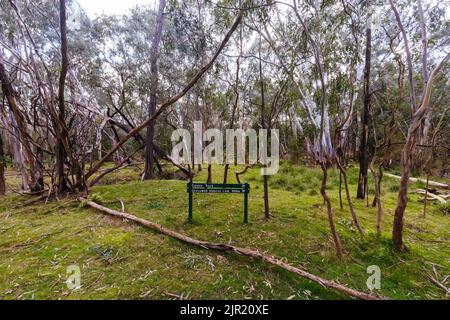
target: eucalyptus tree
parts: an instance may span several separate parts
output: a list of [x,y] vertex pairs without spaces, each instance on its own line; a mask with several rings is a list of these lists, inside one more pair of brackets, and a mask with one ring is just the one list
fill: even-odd
[[[148,110],[148,117],[151,118],[156,111],[158,82],[158,67],[157,63],[158,49],[161,38],[164,20],[165,0],[160,0],[159,3],[157,16],[155,24],[155,30],[152,41],[150,51],[150,70],[151,74],[150,83],[150,98]],[[154,150],[153,142],[154,136],[154,123],[150,123],[147,128],[145,158],[145,167],[143,177],[145,179],[149,179],[153,178]]]
[[[340,258],[343,254],[340,238],[336,230],[331,202],[326,192],[328,167],[332,164],[335,156],[331,135],[331,130],[328,82],[328,76],[332,74],[329,69],[329,65],[334,59],[328,59],[331,55],[328,50],[324,49],[325,43],[330,44],[334,41],[322,32],[329,22],[331,14],[336,8],[333,4],[320,4],[316,2],[314,5],[304,2],[293,1],[293,5],[289,5],[285,13],[279,10],[275,13],[282,16],[287,22],[279,20],[282,31],[285,24],[289,26],[290,32],[282,34],[279,28],[272,28],[266,25],[262,35],[272,48],[280,64],[290,78],[296,90],[300,102],[307,114],[307,120],[312,129],[312,137],[307,139],[307,148],[309,155],[322,167],[323,177],[320,191],[326,204],[330,227],[337,254]],[[293,39],[288,43],[293,44],[287,48],[284,40],[285,34],[292,35]]]
[[[46,40],[58,40],[49,34],[56,29],[49,19],[36,19],[33,24],[28,24],[31,14],[30,9],[24,4],[18,4],[13,1],[1,2],[2,13],[5,17],[2,24],[1,40],[2,44],[1,73],[2,89],[3,93],[8,100],[8,104],[12,114],[12,122],[6,119],[4,129],[10,130],[12,141],[18,140],[24,151],[23,163],[21,148],[13,155],[21,163],[21,167],[29,167],[28,173],[22,170],[23,182],[23,187],[38,191],[43,189],[42,180],[37,177],[36,164],[37,159],[33,151],[35,143],[32,138],[35,134],[29,131],[29,125],[32,119],[35,131],[40,131],[40,126],[45,127],[48,123],[44,115],[42,123],[37,119],[36,115],[42,105],[39,95],[42,88],[42,80],[35,77],[38,62],[49,61],[49,55],[55,53],[54,48],[47,46],[47,54],[44,59],[43,54],[37,49],[45,47]],[[36,32],[38,27],[45,29],[44,36]],[[58,12],[53,9],[53,18],[58,18]],[[53,80],[51,73],[47,73],[47,79]],[[31,118],[27,116],[33,111],[35,115]],[[6,69],[5,60],[10,70]],[[3,113],[3,117],[7,117],[7,113]],[[50,69],[45,65],[48,72]]]
[[237,15],[230,28],[225,35],[212,56],[209,60],[191,79],[180,91],[166,100],[158,109],[155,114],[132,129],[93,166],[91,168],[86,174],[87,179],[97,172],[104,162],[111,156],[131,138],[137,134],[155,120],[172,105],[176,103],[189,92],[203,75],[211,68],[218,57],[241,22],[244,13],[241,10]]
[[[403,220],[407,202],[408,183],[411,172],[411,158],[414,152],[421,122],[429,108],[435,81],[439,78],[440,72],[446,65],[450,58],[450,50],[447,50],[434,66],[430,73],[424,72],[422,77],[426,74],[428,78],[422,78],[424,84],[419,106],[416,94],[415,82],[413,76],[413,62],[410,53],[410,41],[400,14],[396,5],[392,0],[389,1],[397,24],[402,36],[403,44],[406,54],[406,59],[408,67],[408,81],[410,97],[410,103],[411,119],[409,124],[407,137],[401,155],[401,165],[402,173],[400,183],[400,188],[398,193],[397,206],[395,211],[392,235],[396,250],[403,250],[405,247],[403,241]],[[422,67],[426,71],[429,67],[427,50],[423,50]],[[427,38],[421,43],[423,44],[427,43]],[[421,28],[427,28],[423,23]],[[422,32],[422,37],[424,36],[424,32]]]
[[[334,60],[337,65],[348,65],[348,74],[337,69],[336,74],[330,83],[330,104],[334,105],[334,109],[337,114],[334,138],[334,143],[336,150],[335,157],[335,161],[340,173],[340,188],[339,192],[341,209],[343,208],[341,196],[341,180],[343,180],[345,192],[353,222],[359,233],[363,236],[366,234],[360,224],[354,208],[349,189],[347,171],[346,167],[350,141],[350,132],[357,104],[363,73],[363,67],[361,59],[361,39],[365,27],[367,35],[368,27],[363,23],[369,16],[366,5],[361,6],[355,5],[350,2],[341,1],[343,9],[343,13],[337,16],[337,23],[342,24],[343,28],[341,29],[339,42],[343,48],[339,52],[343,52],[344,55],[334,54]],[[368,72],[364,76],[369,77]],[[368,83],[367,77],[364,82]]]
[[[372,31],[370,22],[366,23],[365,39],[366,37],[365,56],[363,91],[362,118],[359,151],[359,172],[357,194],[357,198],[361,199],[365,198],[367,183],[367,178],[369,159],[368,151],[369,129],[369,123],[371,103],[370,82],[371,61],[372,49]],[[371,0],[366,0],[366,9],[367,11],[371,10]]]
[[[433,3],[417,1],[417,5],[414,9],[415,14],[418,18],[417,24],[416,33],[420,32],[420,49],[416,48],[417,54],[418,64],[422,66],[420,70],[416,71],[421,73],[422,79],[422,85],[424,88],[429,80],[430,69],[427,66],[431,58],[432,60],[436,52],[449,47],[448,35],[450,31],[450,20],[447,13],[450,7],[449,3],[442,2]],[[428,160],[429,151],[432,147],[434,131],[432,127],[437,125],[439,116],[438,115],[446,108],[438,110],[445,101],[440,93],[443,83],[445,89],[445,81],[435,84],[437,99],[431,102],[430,107],[425,114],[422,120],[418,135],[418,140],[419,148],[415,149],[414,156],[413,166],[416,171],[422,172],[426,171],[426,163]],[[418,40],[414,44],[419,44]]]

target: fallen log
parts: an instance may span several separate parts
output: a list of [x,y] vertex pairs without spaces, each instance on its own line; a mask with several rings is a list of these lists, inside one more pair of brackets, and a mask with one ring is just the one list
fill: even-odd
[[430,198],[434,200],[438,200],[440,203],[445,204],[446,204],[447,201],[443,198],[437,195],[430,192],[422,189],[417,189],[416,192],[423,195],[427,197],[427,201]]
[[[449,185],[448,184],[432,181],[431,180],[427,183],[431,186],[434,186],[442,188],[449,189]],[[410,177],[409,180],[411,182],[416,182],[420,181],[421,182],[426,183],[426,179]],[[402,178],[399,176],[388,173],[386,173],[383,175],[399,180]]]
[[278,258],[264,254],[257,250],[248,248],[244,248],[222,243],[214,243],[195,239],[163,227],[158,224],[124,212],[120,212],[100,205],[84,198],[79,198],[80,202],[109,215],[127,220],[142,225],[162,234],[166,235],[183,242],[206,249],[221,251],[230,251],[242,255],[260,259],[266,262],[296,274],[311,281],[315,282],[326,288],[331,288],[352,297],[364,300],[382,300],[383,298],[378,296],[355,290],[330,280],[327,280],[291,265]]

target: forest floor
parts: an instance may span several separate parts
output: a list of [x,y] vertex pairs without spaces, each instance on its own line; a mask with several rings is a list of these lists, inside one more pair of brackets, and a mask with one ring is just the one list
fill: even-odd
[[[343,191],[344,209],[339,206],[339,173],[335,169],[330,171],[328,192],[333,202],[336,223],[345,251],[345,257],[341,262],[336,258],[329,228],[325,206],[319,192],[321,172],[318,168],[284,164],[277,175],[270,178],[270,204],[272,216],[267,222],[263,217],[262,180],[259,168],[250,169],[241,179],[251,185],[249,200],[249,224],[243,224],[243,196],[224,194],[194,194],[193,224],[187,224],[187,203],[186,180],[158,180],[137,182],[138,169],[131,167],[105,177],[102,184],[91,189],[91,198],[107,207],[120,210],[120,200],[125,204],[125,211],[197,239],[228,243],[254,248],[285,259],[292,264],[324,278],[336,281],[362,291],[367,291],[368,266],[377,265],[381,270],[381,289],[375,292],[391,299],[446,299],[445,291],[429,280],[428,273],[441,280],[450,273],[450,215],[445,215],[443,205],[430,203],[426,218],[421,217],[423,204],[418,201],[419,196],[411,191],[405,218],[404,235],[409,251],[398,254],[392,250],[391,233],[399,181],[385,177],[383,184],[383,236],[376,237],[376,208],[366,205],[366,201],[353,199],[356,211],[367,234],[365,238],[361,238],[354,228]],[[347,297],[278,268],[259,261],[229,253],[217,253],[190,246],[138,226],[106,216],[92,209],[81,207],[74,197],[62,197],[58,201],[22,206],[33,197],[11,193],[0,200],[0,299],[307,299],[343,299]],[[72,264],[81,268],[81,289],[69,290],[65,282],[68,276],[67,269]],[[357,169],[352,167],[348,172],[352,197],[356,194]],[[218,165],[213,167],[213,182],[221,182],[224,168]],[[195,177],[195,181],[204,182],[206,178],[206,169]],[[16,184],[13,172],[8,172],[9,188]],[[229,183],[234,183],[234,167],[230,167]],[[423,187],[422,183],[410,184],[410,191]],[[373,198],[373,183],[370,177],[370,204]]]

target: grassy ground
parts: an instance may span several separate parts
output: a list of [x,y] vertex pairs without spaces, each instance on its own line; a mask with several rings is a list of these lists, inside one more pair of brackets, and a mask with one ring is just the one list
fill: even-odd
[[[354,199],[356,210],[368,235],[363,240],[352,225],[348,207],[344,199],[344,209],[340,210],[338,197],[339,173],[330,170],[329,191],[334,206],[337,226],[346,254],[342,262],[335,258],[325,209],[319,191],[321,173],[318,169],[284,164],[277,175],[270,178],[270,204],[273,217],[269,221],[263,220],[262,179],[257,168],[252,169],[242,178],[252,186],[249,201],[249,225],[243,225],[243,195],[200,194],[194,196],[194,224],[187,224],[187,203],[186,182],[177,180],[160,180],[137,182],[137,170],[131,167],[105,178],[103,184],[92,189],[91,193],[95,200],[111,208],[120,209],[119,198],[125,205],[126,211],[198,239],[229,243],[256,248],[286,259],[290,263],[323,277],[366,291],[367,266],[378,265],[381,269],[381,289],[378,293],[392,299],[445,299],[445,293],[428,279],[427,272],[432,272],[433,264],[440,278],[450,274],[450,219],[437,204],[430,204],[427,218],[420,218],[422,206],[415,194],[411,192],[405,219],[405,241],[410,251],[400,254],[393,252],[390,238],[398,181],[385,177],[383,188],[384,215],[383,220],[383,235],[380,239],[375,236],[376,208],[366,207],[365,201]],[[217,253],[194,248],[137,226],[105,216],[91,209],[81,208],[73,198],[63,198],[45,205],[19,206],[30,198],[14,194],[2,198],[0,204],[0,299],[94,299],[98,298],[149,299],[170,299],[178,297],[198,299],[342,299],[346,297],[289,273],[256,260],[229,254]],[[67,269],[69,265],[78,265],[81,270],[81,289],[69,290],[66,285]],[[352,195],[356,194],[357,168],[350,168],[349,176]],[[214,182],[220,182],[224,168],[216,165],[213,169]],[[196,177],[196,181],[205,181],[205,170]],[[234,167],[230,172],[231,184],[234,180]],[[411,191],[420,186],[412,184]]]

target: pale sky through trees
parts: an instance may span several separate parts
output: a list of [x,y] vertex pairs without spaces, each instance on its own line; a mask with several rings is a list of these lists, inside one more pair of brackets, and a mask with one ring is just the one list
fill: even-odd
[[128,10],[138,5],[154,5],[155,1],[153,0],[78,0],[78,2],[82,8],[86,11],[89,16],[94,17],[97,15],[105,14],[109,15],[122,14],[126,14]]

